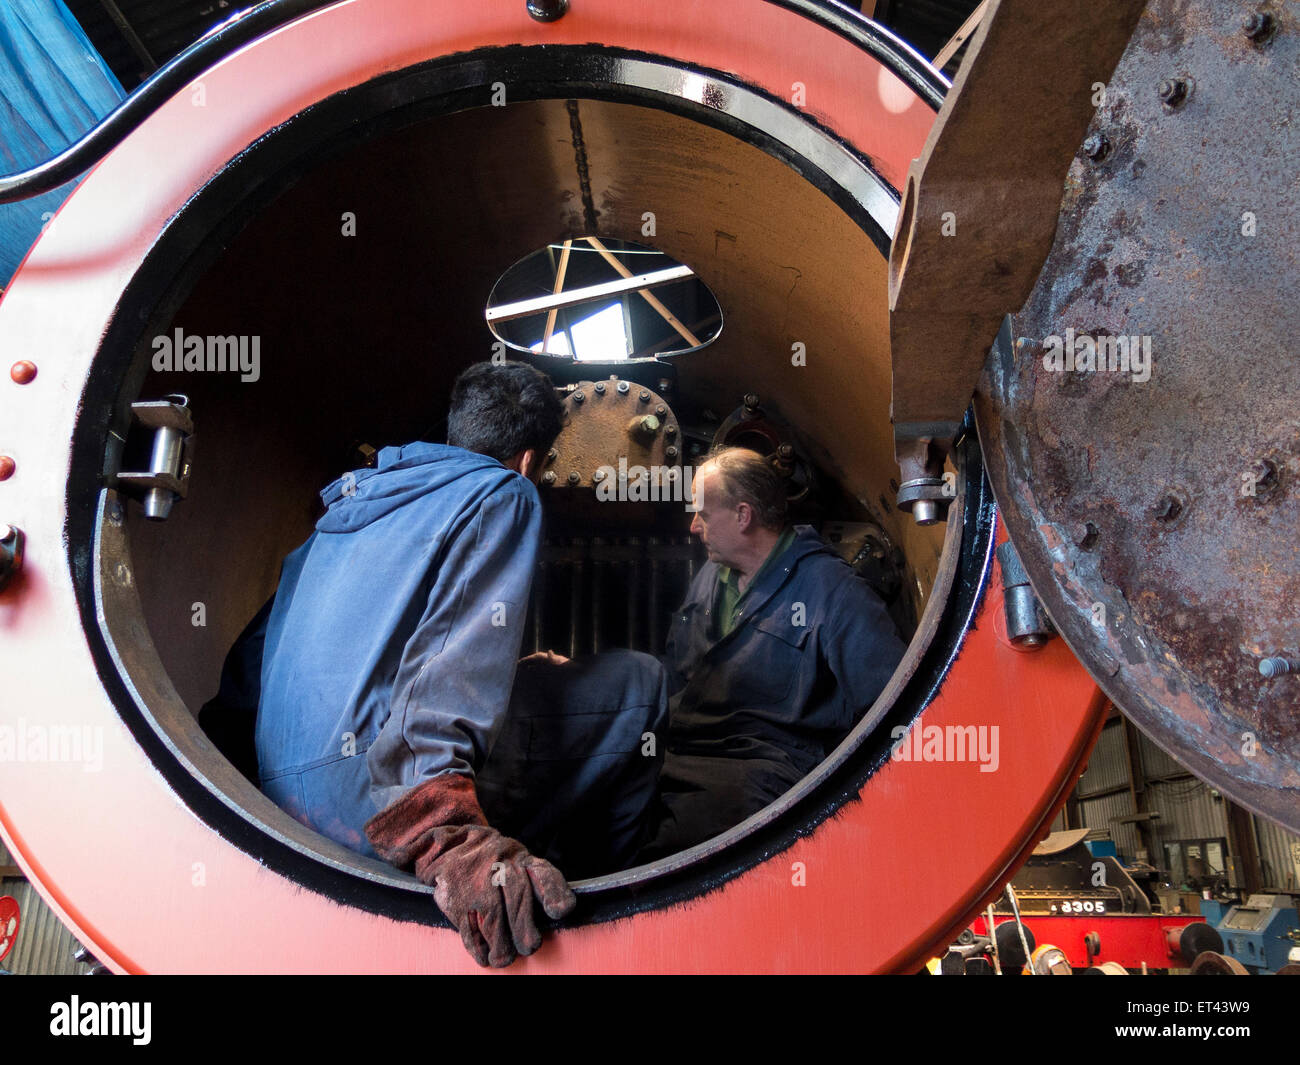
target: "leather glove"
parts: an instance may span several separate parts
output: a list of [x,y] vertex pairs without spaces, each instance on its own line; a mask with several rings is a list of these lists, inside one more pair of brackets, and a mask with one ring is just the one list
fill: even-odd
[[370,820],[364,830],[378,854],[400,868],[411,868],[423,883],[433,886],[436,904],[458,929],[466,948],[481,966],[505,967],[517,956],[533,954],[542,942],[533,915],[534,895],[549,918],[563,918],[576,905],[576,897],[556,866],[531,855],[523,845],[490,827],[479,805],[473,779],[453,772],[426,780]]

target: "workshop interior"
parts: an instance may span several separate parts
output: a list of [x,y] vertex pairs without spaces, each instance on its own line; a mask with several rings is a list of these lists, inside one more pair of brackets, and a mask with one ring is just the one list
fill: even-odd
[[[891,681],[824,762],[761,812],[691,850],[575,883],[580,906],[519,969],[536,972],[855,972],[945,975],[1268,975],[1300,973],[1300,566],[1300,433],[1294,421],[1298,146],[1286,127],[1297,97],[1300,1],[1128,0],[1101,14],[1080,0],[1048,14],[1024,0],[734,0],[706,6],[668,0],[483,0],[470,6],[397,0],[16,0],[0,17],[0,349],[0,628],[0,970],[15,974],[458,972],[473,969],[417,879],[314,833],[271,803],[198,726],[232,644],[278,587],[281,561],[313,532],[323,487],[409,441],[445,442],[451,384],[472,362],[518,359],[548,375],[566,415],[537,484],[546,519],[520,653],[665,652],[672,617],[707,556],[691,529],[692,472],[719,446],[757,450],[784,480],[790,521],[812,527],[880,598],[908,650]],[[84,746],[78,760],[25,746],[31,729]]]

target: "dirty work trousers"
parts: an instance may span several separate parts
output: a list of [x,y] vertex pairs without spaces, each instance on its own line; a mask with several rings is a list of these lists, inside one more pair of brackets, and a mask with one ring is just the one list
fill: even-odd
[[630,867],[657,827],[657,790],[667,731],[667,677],[658,659],[634,651],[611,651],[558,664],[543,660],[521,662],[516,672],[509,712],[484,766],[476,776],[478,797],[490,824],[557,866],[570,881]]
[[667,675],[657,658],[620,649],[558,665],[541,660],[519,664],[507,720],[477,780],[478,794],[490,824],[556,865],[571,880],[621,870],[662,858],[711,838],[741,822],[779,797],[812,767],[770,743],[733,737],[728,750],[711,754],[674,748],[668,731]]

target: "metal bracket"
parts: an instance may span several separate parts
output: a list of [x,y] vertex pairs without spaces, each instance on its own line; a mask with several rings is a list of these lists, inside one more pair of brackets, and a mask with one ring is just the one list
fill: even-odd
[[154,430],[149,470],[144,472],[124,472],[116,475],[118,488],[141,499],[146,517],[157,522],[167,518],[176,499],[186,497],[188,485],[193,434],[193,420],[187,396],[177,394],[158,401],[145,401],[133,403],[131,408],[133,416],[140,425]]

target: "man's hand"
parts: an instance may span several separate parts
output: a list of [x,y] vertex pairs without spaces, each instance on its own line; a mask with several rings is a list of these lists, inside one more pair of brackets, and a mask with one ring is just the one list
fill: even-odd
[[562,665],[570,661],[570,659],[553,651],[539,651],[525,657],[520,660],[520,665],[535,662],[545,662],[555,665]]
[[523,845],[489,827],[478,803],[472,779],[458,774],[444,774],[421,783],[366,824],[366,834],[379,854],[400,868],[412,867],[419,880],[434,887],[434,898],[442,912],[455,924],[468,951],[480,965],[507,966],[519,955],[531,955],[541,944],[533,913],[534,896],[549,918],[559,919],[571,911],[577,900],[558,868],[531,855]]

